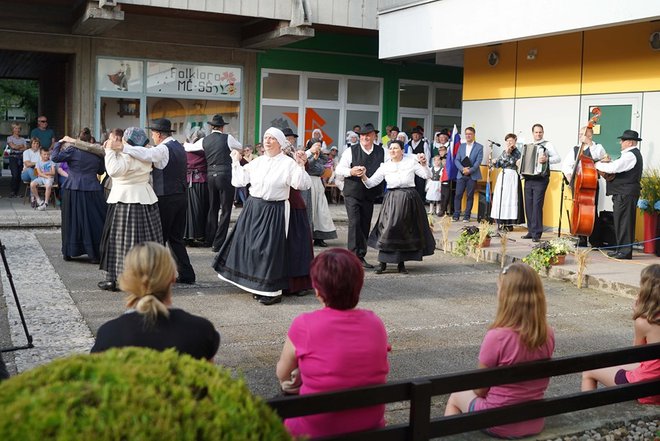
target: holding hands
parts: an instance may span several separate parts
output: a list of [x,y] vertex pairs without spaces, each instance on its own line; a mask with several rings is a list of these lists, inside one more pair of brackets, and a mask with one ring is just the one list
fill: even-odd
[[307,156],[305,152],[301,150],[295,151],[294,158],[299,165],[303,166],[306,164],[307,160]]
[[230,153],[230,155],[232,159],[233,162],[238,163],[240,162],[241,156],[241,155],[238,150],[232,149]]
[[362,166],[355,166],[350,169],[351,176],[362,177],[365,175],[366,171],[366,167]]
[[420,164],[420,165],[425,166],[427,165],[427,159],[424,153],[420,153],[418,154],[417,155],[417,159]]

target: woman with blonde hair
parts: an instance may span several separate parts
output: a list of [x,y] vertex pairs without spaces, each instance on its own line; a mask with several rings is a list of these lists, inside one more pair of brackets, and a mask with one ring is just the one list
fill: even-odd
[[104,324],[98,330],[95,344],[90,352],[100,352],[111,348],[131,346],[144,347],[160,350],[171,348],[199,359],[213,359],[219,346],[220,336],[211,322],[206,319],[172,307],[172,286],[176,280],[176,265],[168,249],[156,242],[145,242],[135,245],[124,258],[124,270],[119,278],[120,288],[127,293],[127,303],[128,311],[119,317]]
[[[479,368],[491,368],[551,358],[555,347],[554,331],[547,323],[546,315],[547,309],[543,286],[539,275],[528,265],[521,263],[514,263],[504,269],[498,280],[498,304],[496,318],[489,328],[482,343],[479,356]],[[445,412],[445,416],[502,407],[543,398],[550,379],[546,378],[453,393],[450,395]],[[510,439],[526,437],[540,433],[544,425],[544,418],[537,419],[488,428],[484,431],[491,436]]]

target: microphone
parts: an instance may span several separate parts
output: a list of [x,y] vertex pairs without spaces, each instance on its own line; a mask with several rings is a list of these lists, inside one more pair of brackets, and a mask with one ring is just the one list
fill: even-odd
[[489,139],[488,140],[489,142],[494,145],[498,147],[501,147],[501,144],[493,141]]

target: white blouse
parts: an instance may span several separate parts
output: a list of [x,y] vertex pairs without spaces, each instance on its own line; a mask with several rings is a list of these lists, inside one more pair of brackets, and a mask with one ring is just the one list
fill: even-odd
[[134,158],[124,153],[116,152],[112,150],[106,150],[105,157],[105,165],[107,173],[112,179],[112,187],[107,202],[110,203],[136,203],[146,205],[151,205],[157,202],[158,199],[149,182],[152,169],[152,162],[144,162]]
[[241,168],[240,162],[232,162],[232,178],[231,182],[234,187],[244,187],[250,183],[249,195],[269,201],[281,201],[288,200],[290,187],[299,190],[308,190],[311,186],[311,178],[296,161],[282,153],[272,157],[265,155],[257,157]]
[[401,161],[397,162],[391,160],[381,164],[379,168],[375,171],[373,175],[363,182],[367,188],[371,188],[381,183],[384,178],[387,183],[387,188],[408,188],[415,187],[415,174],[421,178],[426,179],[431,178],[431,172],[428,166],[422,166],[417,160],[416,156],[404,156]]

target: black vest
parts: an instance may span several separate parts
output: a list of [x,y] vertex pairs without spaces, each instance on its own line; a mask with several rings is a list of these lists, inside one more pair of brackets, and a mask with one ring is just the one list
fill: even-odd
[[[380,147],[374,146],[371,154],[366,154],[362,149],[359,143],[351,145],[351,155],[352,161],[349,167],[362,166],[366,167],[366,175],[370,178],[384,161],[384,150]],[[345,178],[343,195],[372,201],[382,195],[384,183],[370,189],[367,189],[362,181],[359,177],[350,176]]]
[[[425,145],[425,141],[424,138],[421,138],[418,144],[415,148],[412,148],[412,142],[411,140],[410,145],[412,152],[412,153],[416,154],[425,153],[425,148],[424,150]],[[429,159],[431,158],[426,158]]]
[[186,182],[187,168],[186,153],[182,144],[175,140],[171,140],[165,144],[169,151],[169,160],[167,165],[163,170],[154,168],[152,172],[154,190],[157,196],[165,196],[175,194],[184,193],[187,187]]
[[[589,147],[587,147],[587,148],[583,150],[583,155],[589,158],[592,158],[591,153]],[[574,146],[574,159],[577,159],[577,156],[580,146]]]
[[624,195],[639,196],[641,191],[641,184],[640,184],[643,168],[643,160],[640,152],[638,148],[635,148],[630,151],[636,156],[636,164],[632,169],[625,172],[615,174],[615,178],[611,181],[607,182],[606,193],[608,195],[618,194],[619,195]]
[[213,132],[204,138],[202,146],[205,153],[207,163],[208,171],[212,172],[214,168],[230,167],[232,162],[228,145],[228,135],[223,133]]

